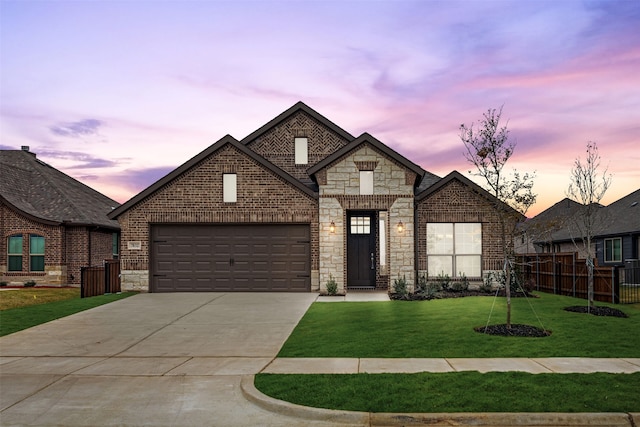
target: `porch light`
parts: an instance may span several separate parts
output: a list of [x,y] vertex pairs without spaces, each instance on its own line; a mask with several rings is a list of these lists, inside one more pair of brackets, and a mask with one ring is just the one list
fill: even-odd
[[402,233],[404,230],[404,225],[402,221],[400,221],[397,225],[397,229],[399,233]]
[[331,234],[335,234],[335,231],[336,227],[334,221],[331,221],[329,228]]

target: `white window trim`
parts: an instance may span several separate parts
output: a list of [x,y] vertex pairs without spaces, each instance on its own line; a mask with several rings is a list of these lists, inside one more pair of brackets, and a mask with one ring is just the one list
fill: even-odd
[[[467,223],[427,223],[430,224],[452,224],[452,233],[451,237],[452,241],[452,245],[451,249],[446,251],[443,253],[430,253],[428,249],[429,241],[429,236],[427,233],[427,264],[429,264],[429,257],[446,257],[450,259],[451,263],[451,277],[459,277],[458,257],[479,257],[480,267],[480,277],[482,274],[482,223],[472,223],[480,226],[481,239],[480,246],[480,253],[472,253],[460,252],[456,247],[456,224],[469,224]],[[428,275],[433,278],[442,272],[434,272],[429,269]],[[472,278],[476,276],[468,276]],[[427,224],[427,230],[429,228]]]
[[294,149],[295,165],[308,165],[308,137],[296,137],[294,141]]
[[[604,239],[604,254],[603,258],[605,263],[609,263],[622,262],[623,257],[622,254],[622,238],[618,237],[614,237],[616,238],[610,238]],[[612,246],[612,259],[607,259],[607,242],[611,241],[613,246],[613,241],[617,241],[616,240],[620,242],[620,258],[615,260],[614,255],[614,247]]]
[[360,191],[360,195],[374,195],[374,171],[359,171]]
[[237,174],[233,173],[224,173],[223,176],[223,203],[237,203]]

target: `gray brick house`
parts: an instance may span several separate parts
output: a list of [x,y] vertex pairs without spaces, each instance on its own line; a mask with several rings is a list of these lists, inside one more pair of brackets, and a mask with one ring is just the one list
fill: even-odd
[[395,278],[404,277],[412,287],[419,274],[436,275],[440,273],[478,279],[501,263],[498,208],[494,198],[455,170],[443,179],[428,172],[365,132],[356,138],[300,101],[241,141],[227,135],[110,213],[108,217],[119,220],[122,231],[121,267],[123,288],[157,292],[192,291],[323,291],[330,276],[335,279],[341,292],[357,289],[389,289]]
[[100,265],[106,259],[111,259],[118,256],[118,234],[120,228],[117,221],[109,219],[107,215],[118,203],[43,162],[25,146],[20,150],[0,150],[0,236],[3,242],[0,254],[0,281],[20,285],[28,281],[50,285],[80,284],[81,267]]

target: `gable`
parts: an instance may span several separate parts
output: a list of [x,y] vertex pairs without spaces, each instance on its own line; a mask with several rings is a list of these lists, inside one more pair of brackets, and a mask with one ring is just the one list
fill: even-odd
[[382,153],[370,143],[363,143],[331,163],[316,174],[319,186],[320,196],[343,195],[360,195],[360,171],[373,171],[373,195],[400,195],[413,196],[416,174],[412,171],[408,170],[397,162]]
[[[242,140],[242,143],[267,160],[302,182],[308,185],[313,184],[307,173],[307,169],[353,140],[353,136],[342,129],[304,104],[300,102]],[[304,164],[295,164],[295,138],[306,138],[308,146],[308,162]]]
[[[174,218],[177,213],[192,217],[200,215],[205,223],[211,216],[211,212],[254,211],[258,210],[281,209],[287,206],[297,206],[308,208],[315,205],[315,193],[294,180],[231,139],[226,139],[204,151],[205,155],[196,157],[141,193],[136,201],[113,215],[119,216],[126,211],[154,212],[150,220],[163,213]],[[237,201],[233,203],[225,203],[223,199],[223,174],[237,174]],[[186,221],[186,217],[171,220]]]

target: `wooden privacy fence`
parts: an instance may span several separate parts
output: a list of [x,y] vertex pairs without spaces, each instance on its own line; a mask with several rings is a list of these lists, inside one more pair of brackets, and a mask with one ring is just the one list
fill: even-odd
[[96,296],[111,293],[121,292],[120,279],[120,265],[119,260],[105,260],[103,266],[85,267],[81,268],[81,298]]
[[[577,253],[552,253],[550,254],[532,254],[518,255],[517,259],[525,282],[534,282],[536,290],[549,293],[571,296],[584,299],[588,299],[588,270],[585,260],[577,258]],[[594,266],[594,300],[603,302],[620,303],[620,296],[619,271],[614,267],[602,267]]]

